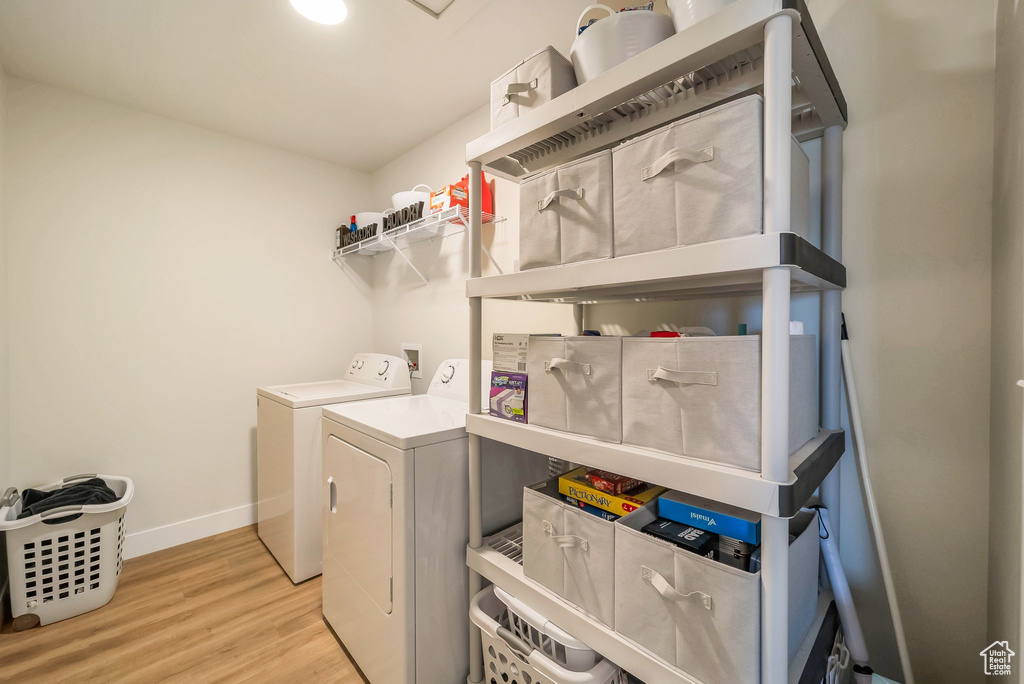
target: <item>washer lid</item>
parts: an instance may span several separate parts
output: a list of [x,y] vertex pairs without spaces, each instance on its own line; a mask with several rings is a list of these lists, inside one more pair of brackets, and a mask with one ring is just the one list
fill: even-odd
[[327,418],[399,449],[409,449],[465,437],[465,418],[468,408],[467,402],[431,395],[417,395],[389,398],[376,401],[332,405],[323,407],[323,415]]
[[281,385],[262,388],[257,390],[259,396],[266,397],[291,408],[300,408],[389,396],[409,393],[409,388],[382,388],[348,380],[334,380],[330,381],[291,385]]

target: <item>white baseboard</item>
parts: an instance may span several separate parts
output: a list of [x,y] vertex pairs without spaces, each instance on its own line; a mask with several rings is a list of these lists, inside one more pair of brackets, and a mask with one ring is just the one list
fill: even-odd
[[125,559],[132,558],[250,525],[257,523],[257,504],[250,504],[239,507],[147,530],[127,534],[123,554]]

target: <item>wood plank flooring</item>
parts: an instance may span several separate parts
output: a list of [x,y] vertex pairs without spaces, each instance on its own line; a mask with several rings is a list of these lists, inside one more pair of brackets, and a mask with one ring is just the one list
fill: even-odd
[[143,684],[161,682],[265,682],[366,684],[321,618],[321,578],[294,586],[259,540],[255,525],[126,561],[115,596],[108,605],[94,612],[17,634],[8,623],[0,633],[0,682]]

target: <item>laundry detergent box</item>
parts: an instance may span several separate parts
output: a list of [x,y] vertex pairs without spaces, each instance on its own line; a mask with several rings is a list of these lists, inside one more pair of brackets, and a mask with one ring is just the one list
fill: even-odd
[[489,399],[489,415],[528,424],[527,391],[528,376],[524,373],[498,371],[492,371]]
[[666,491],[665,487],[647,485],[627,493],[617,495],[602,491],[592,486],[586,479],[586,467],[580,467],[559,477],[559,493],[617,515],[623,516],[637,509]]
[[664,518],[719,534],[721,538],[725,537],[756,545],[760,544],[760,515],[737,507],[677,491],[669,491],[658,497],[658,515]]

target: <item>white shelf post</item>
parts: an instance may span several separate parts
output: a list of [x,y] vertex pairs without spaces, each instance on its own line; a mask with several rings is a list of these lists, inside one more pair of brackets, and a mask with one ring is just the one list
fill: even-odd
[[[821,426],[826,429],[839,429],[841,420],[841,304],[842,290],[834,289],[822,292],[821,308]],[[822,147],[822,250],[837,261],[842,261],[842,200],[843,130],[839,125],[825,129]],[[838,548],[840,537],[840,469],[838,463],[825,479],[821,487],[822,502],[830,510],[831,528]]]
[[[789,369],[790,271],[788,267],[766,268],[763,275],[762,370],[761,411],[761,477],[774,482],[786,482],[789,477],[788,457],[789,447]],[[766,233],[791,231],[790,181],[791,173],[791,150],[792,58],[793,20],[787,13],[769,19],[765,26],[764,221]],[[788,679],[788,520],[762,515],[762,566],[761,671],[763,684],[784,684]]]
[[[481,441],[479,436],[470,434],[468,438],[469,504],[469,547],[476,549],[482,545],[482,508]],[[482,298],[472,296],[469,300],[470,313],[469,322],[469,414],[480,414],[482,402],[481,354]],[[481,162],[469,162],[469,274],[471,278],[481,277],[481,225],[482,221],[481,174]],[[471,623],[469,636],[470,660],[469,682],[476,684],[483,680],[482,648],[480,629]],[[482,582],[479,573],[469,570],[469,601],[480,591]]]

